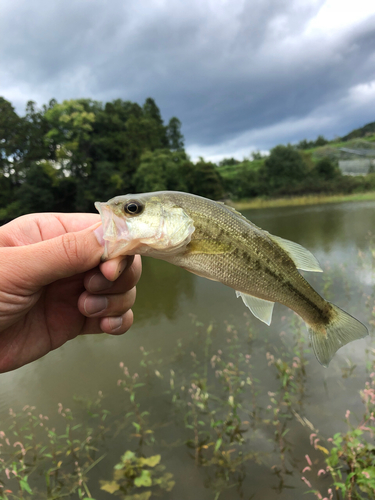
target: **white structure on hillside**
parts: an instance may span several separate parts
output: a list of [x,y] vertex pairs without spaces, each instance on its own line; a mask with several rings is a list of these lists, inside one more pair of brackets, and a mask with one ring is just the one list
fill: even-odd
[[339,160],[339,167],[341,171],[344,175],[367,175],[368,173],[375,172],[375,149],[359,149],[339,148],[340,151],[347,153],[350,158],[351,159]]

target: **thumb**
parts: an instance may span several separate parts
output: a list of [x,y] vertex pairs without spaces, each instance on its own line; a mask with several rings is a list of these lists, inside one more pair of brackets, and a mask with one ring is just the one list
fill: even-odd
[[66,278],[81,273],[85,272],[97,266],[103,253],[104,249],[102,245],[103,239],[101,238],[102,230],[101,222],[78,232],[68,232],[57,237],[33,244],[27,245],[20,247],[13,247],[11,250],[19,253],[17,264],[22,267],[22,273],[23,283],[29,288],[39,288],[49,284],[59,279]]

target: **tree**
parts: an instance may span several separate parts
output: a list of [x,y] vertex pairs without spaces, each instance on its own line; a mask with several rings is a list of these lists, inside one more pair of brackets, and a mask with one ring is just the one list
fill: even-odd
[[320,147],[325,145],[329,142],[328,140],[323,137],[325,136],[319,135],[315,142],[315,147]]
[[230,158],[224,158],[220,161],[218,165],[221,166],[232,166],[237,165],[242,162],[232,157]]
[[251,154],[251,158],[253,161],[257,160],[261,160],[263,157],[262,153],[258,150],[257,151],[253,151]]
[[313,143],[308,141],[305,139],[304,139],[300,141],[299,142],[296,146],[297,149],[306,150],[304,149],[309,149],[313,147]]
[[101,104],[95,101],[88,99],[67,100],[60,104],[57,103],[51,108],[46,111],[45,116],[51,127],[45,136],[49,147],[55,148],[56,152],[56,158],[60,163],[61,168],[76,176],[81,177],[86,175],[89,170],[90,164],[89,150],[90,140],[96,113],[101,109]]
[[179,119],[173,116],[170,120],[166,129],[166,133],[168,144],[169,149],[176,151],[182,151],[184,148],[184,138],[181,132],[181,123]]
[[279,145],[272,149],[269,156],[265,161],[261,171],[266,190],[271,193],[286,191],[291,188],[295,187],[299,183],[307,176],[307,167],[300,153],[290,145]]
[[192,166],[190,173],[187,177],[188,190],[192,193],[212,199],[217,200],[223,197],[224,193],[222,180],[216,165],[211,162],[205,162],[203,158],[200,158],[199,162]]
[[0,208],[4,208],[5,207],[10,203],[12,202],[12,187],[10,178],[5,176],[1,173],[0,174]]
[[157,186],[165,185],[165,189],[187,190],[187,183],[181,171],[194,171],[194,167],[183,150],[183,139],[180,122],[175,116],[170,120],[168,126],[164,126],[160,111],[153,98],[147,98],[143,106],[119,99],[105,104],[89,99],[66,100],[60,103],[53,100],[39,109],[33,101],[28,101],[25,117],[19,117],[10,102],[0,97],[0,178],[2,214],[16,216],[27,211],[52,210],[93,210],[93,202],[134,190],[134,181],[144,190],[153,189]]
[[75,209],[80,211],[91,212],[95,212],[94,203],[96,201],[105,201],[115,196],[133,191],[129,184],[117,169],[114,163],[103,160],[94,164],[90,173],[85,181],[77,183],[76,189],[77,191],[76,198]]
[[173,190],[187,192],[214,199],[219,199],[223,197],[223,185],[215,164],[206,162],[202,159],[196,164],[191,162],[184,151],[173,152],[168,149],[151,152],[147,152],[142,155],[140,165],[133,179],[134,188],[136,192],[145,192],[165,190]]
[[102,175],[101,171],[104,164],[110,169],[112,173],[116,172],[122,179],[128,190],[132,190],[131,179],[138,165],[141,154],[146,146],[143,143],[139,145],[137,134],[132,137],[132,132],[129,133],[129,120],[132,118],[139,121],[143,115],[143,110],[138,104],[119,99],[105,104],[104,109],[98,111],[93,127],[90,147],[91,167],[90,176],[92,184],[96,181],[101,185],[100,179]]
[[24,138],[26,150],[25,153],[25,158],[26,168],[36,161],[49,159],[54,160],[55,158],[55,148],[47,141],[45,139],[46,134],[50,131],[51,127],[45,115],[47,111],[55,106],[56,102],[54,99],[51,99],[48,105],[44,105],[42,109],[38,109],[35,102],[29,100],[26,106],[26,114],[23,119],[24,123]]
[[341,172],[337,165],[328,158],[323,158],[315,165],[314,170],[315,174],[322,179],[329,180],[337,177],[341,175]]
[[226,171],[222,173],[222,180],[224,189],[231,197],[239,199],[244,198],[251,198],[262,194],[261,186],[259,180],[259,164],[253,161],[246,160],[231,171]]
[[296,146],[297,149],[302,149],[302,150],[315,148],[316,147],[320,147],[325,145],[329,143],[330,142],[321,135],[319,135],[315,141],[308,141],[305,139],[301,140]]
[[53,211],[55,203],[54,190],[54,186],[56,182],[56,171],[48,162],[34,163],[27,171],[25,180],[22,185],[18,190],[16,196],[16,201],[18,202],[19,210],[18,215],[34,212],[44,212]]
[[11,184],[14,186],[19,184],[19,174],[24,154],[24,146],[22,138],[22,119],[18,116],[10,102],[1,97],[0,98],[0,172],[11,180]]
[[145,101],[143,108],[144,115],[145,117],[153,119],[157,124],[162,126],[163,124],[163,120],[162,120],[160,111],[153,98],[148,97]]
[[172,152],[169,150],[165,149],[152,152],[146,152],[141,156],[141,161],[133,180],[136,192],[145,192],[165,190],[187,191],[187,185],[185,177],[183,174],[184,167],[189,169],[190,164],[185,152]]

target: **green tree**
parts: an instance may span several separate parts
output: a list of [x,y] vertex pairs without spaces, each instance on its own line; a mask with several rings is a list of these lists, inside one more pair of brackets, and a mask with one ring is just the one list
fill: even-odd
[[55,204],[54,187],[57,181],[57,172],[48,162],[34,163],[28,170],[24,181],[21,186],[17,191],[15,200],[18,205],[18,215],[35,212],[43,212],[54,211]]
[[46,134],[50,131],[51,126],[45,115],[48,110],[53,108],[56,104],[56,100],[51,99],[47,105],[44,105],[42,109],[38,109],[35,102],[29,100],[26,106],[26,113],[23,119],[23,125],[25,148],[25,158],[26,168],[36,161],[49,159],[54,160],[55,158],[55,150],[47,140],[46,142]]
[[261,160],[263,157],[262,153],[258,150],[251,152],[251,158],[253,161],[257,160]]
[[290,143],[288,146],[279,145],[272,149],[269,156],[265,161],[261,171],[265,191],[271,193],[279,192],[281,194],[295,187],[306,178],[308,171],[306,164],[301,155]]
[[319,135],[315,142],[315,147],[320,147],[325,145],[329,142],[324,136],[320,135]]
[[230,158],[224,158],[217,164],[220,166],[232,166],[237,165],[241,163],[240,161],[232,157]]
[[[8,204],[12,202],[12,187],[10,178],[5,176],[1,173],[0,174],[0,209],[5,208]],[[2,217],[0,216],[0,218],[4,218]]]
[[[168,140],[166,132],[166,128],[164,126],[160,111],[153,98],[148,97],[143,105],[144,119],[144,124],[148,121],[152,121],[152,128],[153,134],[152,141],[155,147],[151,149],[168,148]],[[147,126],[150,127],[150,125]]]
[[18,116],[10,102],[1,97],[0,98],[0,172],[6,177],[10,177],[12,188],[19,184],[20,171],[22,167],[22,162],[24,154],[24,146],[22,138],[22,132],[23,126],[22,119]]
[[320,178],[326,180],[330,180],[336,178],[341,175],[341,172],[337,165],[329,158],[322,158],[314,167],[313,172]]
[[90,174],[84,182],[77,183],[76,205],[75,203],[76,210],[88,212],[95,212],[94,203],[96,201],[105,201],[115,196],[133,191],[128,182],[125,182],[124,178],[118,170],[113,162],[101,161],[95,163]]
[[87,99],[74,100],[64,101],[60,104],[56,103],[54,106],[46,111],[45,116],[51,127],[45,136],[48,146],[56,151],[56,160],[60,163],[60,167],[71,174],[80,177],[86,176],[90,168],[90,157],[89,155],[91,134],[96,113],[101,109],[101,103]]
[[133,179],[133,182],[136,192],[146,192],[164,190],[172,190],[188,192],[214,199],[219,199],[223,197],[223,186],[222,181],[215,164],[206,162],[202,159],[196,164],[192,163],[184,151],[177,151],[175,152],[165,149],[152,152],[147,152],[142,155],[141,162]]
[[143,108],[144,115],[145,117],[153,119],[158,125],[163,126],[163,121],[161,115],[160,110],[153,99],[149,96],[145,101]]
[[251,198],[262,194],[262,187],[260,183],[259,168],[255,161],[243,161],[233,172],[227,171],[222,174],[224,190],[228,193],[230,197],[239,199],[244,198]]
[[309,149],[313,147],[313,143],[304,139],[300,141],[299,142],[296,146],[297,149],[306,150],[304,149]]
[[181,132],[181,123],[179,119],[175,117],[172,117],[169,122],[166,131],[169,149],[176,151],[182,151],[184,148],[184,138]]
[[172,152],[169,150],[165,149],[152,152],[150,151],[144,153],[141,158],[141,162],[133,180],[136,192],[146,192],[164,190],[188,191],[187,186],[183,173],[185,169],[189,169],[191,164],[187,157],[185,152]]
[[139,140],[137,133],[132,130],[129,134],[129,121],[132,117],[135,121],[139,122],[143,115],[143,110],[138,104],[119,99],[105,104],[104,109],[100,110],[96,115],[96,119],[93,125],[93,130],[90,150],[91,164],[90,180],[91,184],[102,184],[102,172],[104,163],[111,171],[111,175],[117,173],[122,179],[125,186],[127,186],[128,191],[132,189],[131,179],[138,165],[142,151],[146,148],[146,144]]
[[205,162],[203,158],[202,158],[195,164],[191,163],[182,166],[183,174],[187,187],[188,192],[209,198],[216,200],[221,198],[224,196],[223,183],[216,165],[210,162]]

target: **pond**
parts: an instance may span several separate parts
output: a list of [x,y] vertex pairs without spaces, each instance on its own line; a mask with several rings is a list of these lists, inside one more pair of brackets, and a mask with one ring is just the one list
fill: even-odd
[[[328,368],[323,368],[317,361],[310,347],[305,326],[294,313],[277,303],[272,323],[269,328],[251,315],[232,289],[196,276],[162,261],[144,258],[142,277],[138,287],[134,327],[121,338],[102,335],[78,338],[40,360],[15,371],[0,376],[0,430],[6,433],[0,440],[0,457],[5,461],[0,469],[0,479],[10,491],[24,491],[8,498],[27,498],[31,490],[39,498],[83,498],[111,499],[121,483],[124,488],[122,498],[145,500],[149,498],[177,499],[300,499],[307,491],[316,490],[328,498],[332,480],[324,462],[331,445],[328,438],[348,430],[348,420],[355,426],[360,423],[365,410],[360,394],[369,378],[374,359],[371,336],[350,344],[339,350]],[[374,301],[374,272],[375,243],[371,233],[375,225],[375,202],[243,211],[244,215],[270,233],[295,241],[307,248],[317,257],[325,273],[303,273],[318,292],[372,328]],[[3,471],[13,460],[13,473]],[[319,494],[309,493],[305,498],[316,498]]]

